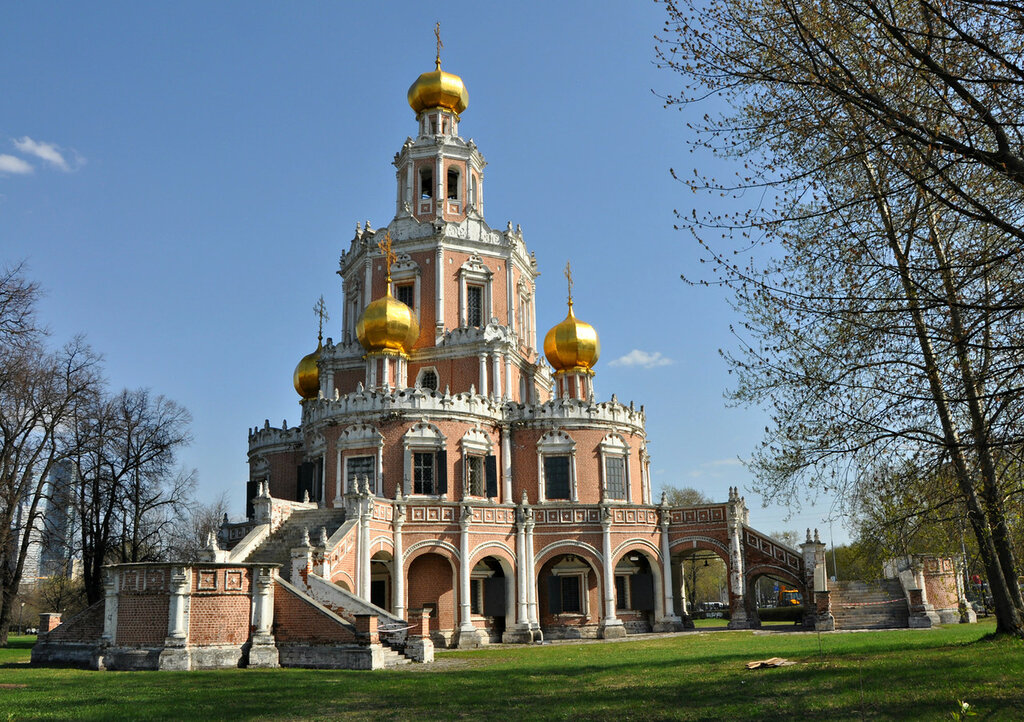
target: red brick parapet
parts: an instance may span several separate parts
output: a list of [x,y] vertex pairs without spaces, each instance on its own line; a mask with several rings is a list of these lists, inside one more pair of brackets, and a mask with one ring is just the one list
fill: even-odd
[[380,643],[378,631],[378,616],[374,614],[355,614],[356,625],[356,637],[358,642],[362,645],[366,646]]
[[40,617],[38,633],[41,634],[49,633],[54,629],[61,624],[62,613],[42,613],[38,616]]

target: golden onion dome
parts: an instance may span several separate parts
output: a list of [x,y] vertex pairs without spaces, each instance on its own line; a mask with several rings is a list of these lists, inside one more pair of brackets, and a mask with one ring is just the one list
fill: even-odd
[[359,342],[369,352],[391,351],[407,354],[411,351],[419,335],[419,325],[414,312],[409,306],[393,297],[388,289],[387,294],[369,304],[357,324],[356,331]]
[[317,398],[320,390],[318,363],[322,347],[318,341],[317,349],[301,359],[295,369],[293,377],[293,383],[297,392],[302,398],[307,400]]
[[453,112],[458,115],[462,113],[468,106],[468,92],[462,80],[459,76],[442,71],[438,58],[435,71],[421,74],[417,80],[410,86],[407,97],[409,104],[417,114],[425,110],[433,108],[442,108]]
[[573,312],[572,302],[570,300],[567,318],[549,330],[545,337],[544,344],[545,355],[555,371],[584,371],[591,372],[600,355],[600,343],[597,333],[591,325],[577,319]]

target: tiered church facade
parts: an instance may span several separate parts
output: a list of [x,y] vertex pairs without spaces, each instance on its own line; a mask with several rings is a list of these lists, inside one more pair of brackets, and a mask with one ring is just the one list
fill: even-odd
[[653,502],[643,407],[596,398],[593,381],[601,346],[593,327],[575,317],[570,287],[567,317],[540,339],[536,325],[537,261],[519,228],[494,229],[484,220],[485,161],[475,143],[463,139],[458,128],[469,98],[461,78],[441,70],[439,59],[435,71],[422,74],[407,93],[418,131],[395,155],[396,215],[384,228],[360,227],[340,259],[344,312],[339,343],[329,340],[299,362],[293,382],[302,399],[302,422],[297,428],[254,428],[249,436],[250,504],[265,496],[339,510],[356,523],[344,537],[330,537],[323,552],[327,579],[401,618],[411,608],[429,608],[435,643],[465,647],[491,641],[526,642],[546,637],[616,637],[631,631],[678,630],[688,622],[679,568],[683,554],[706,549],[732,562],[733,626],[744,626],[745,544],[758,552],[777,575],[802,588],[802,555],[746,528],[747,510],[734,489],[725,503],[683,511]]

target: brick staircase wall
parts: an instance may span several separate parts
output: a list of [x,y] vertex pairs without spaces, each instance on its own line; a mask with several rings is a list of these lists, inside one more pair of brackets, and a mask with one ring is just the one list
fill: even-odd
[[834,618],[836,629],[868,629],[907,628],[909,624],[909,614],[908,605],[901,585],[898,579],[892,579],[872,582],[852,581],[830,583],[831,612]]

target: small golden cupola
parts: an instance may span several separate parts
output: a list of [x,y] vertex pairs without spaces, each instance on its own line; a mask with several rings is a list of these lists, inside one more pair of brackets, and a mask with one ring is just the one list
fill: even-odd
[[322,330],[323,322],[328,318],[322,294],[314,307],[314,311],[319,317],[318,343],[316,350],[308,354],[301,359],[295,369],[293,376],[293,386],[302,399],[307,400],[318,398],[320,389],[320,381],[318,364],[322,349]]
[[386,233],[384,241],[377,245],[383,255],[386,271],[385,295],[369,304],[356,325],[356,333],[360,343],[366,351],[367,371],[367,386],[373,388],[379,386],[398,387],[402,381],[403,368],[421,331],[414,310],[391,295],[391,279],[390,270],[395,258],[391,245],[390,233]]
[[418,115],[426,110],[438,108],[450,111],[458,117],[468,106],[468,92],[460,76],[441,71],[440,51],[443,45],[440,39],[440,22],[435,29],[437,40],[437,52],[434,71],[421,74],[410,87],[407,96],[409,104]]
[[568,313],[566,318],[547,332],[544,342],[545,356],[555,371],[556,393],[557,397],[587,399],[593,394],[593,367],[600,357],[600,343],[597,333],[591,325],[576,318],[573,311],[571,266],[567,263],[565,272],[568,282]]

